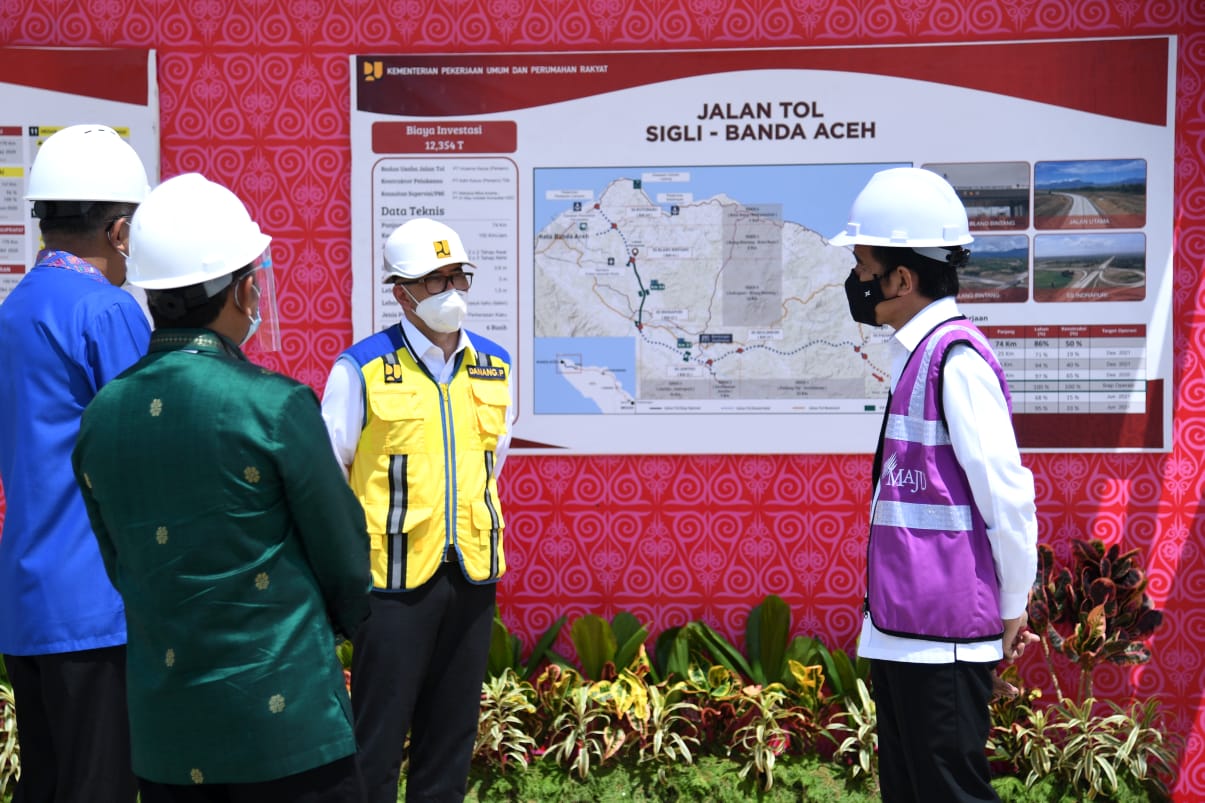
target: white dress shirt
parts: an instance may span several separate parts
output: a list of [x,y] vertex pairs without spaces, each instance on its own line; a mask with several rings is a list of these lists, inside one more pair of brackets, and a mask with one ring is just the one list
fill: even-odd
[[[359,367],[350,359],[338,359],[333,366],[324,390],[322,402],[322,414],[334,452],[347,475],[356,451],[362,430],[365,405],[363,382]],[[427,369],[443,385],[451,380],[458,356],[470,343],[467,333],[461,328],[457,346],[450,359],[445,359],[442,348],[434,344],[407,319],[403,318],[400,324],[417,357]],[[514,415],[514,378],[512,373],[508,383],[511,395],[505,431],[499,438],[495,451],[494,476],[499,477],[511,437],[511,425]]]
[[[1000,607],[1002,619],[1016,618],[1025,611],[1037,568],[1035,491],[1032,473],[1022,465],[1011,420],[997,377],[989,364],[968,344],[953,345],[943,371],[942,398],[953,451],[968,479],[974,503],[985,523],[1000,587]],[[880,632],[865,614],[857,651],[860,657],[916,663],[985,662],[1003,659],[1002,640],[959,644],[898,637]],[[952,296],[931,302],[896,332],[890,342],[892,392],[912,352],[935,326],[960,314]],[[871,506],[877,503],[877,488]]]

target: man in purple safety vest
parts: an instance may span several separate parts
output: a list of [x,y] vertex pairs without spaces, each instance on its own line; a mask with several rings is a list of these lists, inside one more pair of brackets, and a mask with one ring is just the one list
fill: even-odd
[[829,241],[835,245],[852,245],[856,264],[845,284],[852,318],[861,325],[890,326],[891,391],[875,456],[864,619],[857,652],[869,660],[878,720],[880,779],[883,801],[996,801],[985,751],[996,663],[1015,660],[1037,636],[1026,630],[1028,594],[1037,572],[1034,478],[1021,462],[1012,423],[1008,383],[987,339],[957,308],[958,269],[968,262],[970,237],[966,211],[951,185],[935,173],[919,168],[897,168],[876,173],[854,201],[846,229]]

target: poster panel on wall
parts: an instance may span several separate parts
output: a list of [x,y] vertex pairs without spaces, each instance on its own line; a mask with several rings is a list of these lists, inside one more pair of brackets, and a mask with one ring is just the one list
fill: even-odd
[[[42,143],[60,129],[74,124],[97,123],[109,126],[123,136],[142,158],[151,186],[156,185],[159,169],[159,112],[155,51],[133,49],[0,47],[0,150],[0,303],[4,300],[33,264],[42,244],[37,221],[32,216],[32,204],[26,200],[29,170]],[[144,292],[126,284],[125,288],[137,297],[146,312]]]
[[437,217],[460,231],[476,267],[467,327],[501,343],[516,356],[518,453],[841,453],[873,450],[890,382],[885,349],[892,332],[852,322],[843,291],[853,254],[827,241],[844,227],[852,200],[874,171],[901,165],[921,166],[946,176],[965,201],[975,239],[970,266],[960,275],[959,307],[991,337],[1008,377],[1020,445],[1028,450],[1168,450],[1171,430],[1171,302],[1175,38],[1142,38],[879,47],[588,53],[353,56],[352,65],[353,324],[357,338],[397,323],[401,310],[380,280],[381,246],[395,227],[415,216]]

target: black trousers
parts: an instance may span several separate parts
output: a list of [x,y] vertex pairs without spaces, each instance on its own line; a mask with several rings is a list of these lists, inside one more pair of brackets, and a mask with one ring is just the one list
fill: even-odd
[[184,785],[162,784],[139,778],[138,782],[141,794],[141,803],[361,803],[362,795],[359,776],[354,755],[315,768],[271,781],[253,783]]
[[361,770],[367,803],[396,803],[399,775],[407,733],[410,737],[406,801],[463,801],[480,712],[481,687],[484,680],[494,612],[496,585],[472,585],[456,563],[444,563],[432,579],[418,589],[396,593],[374,591],[370,602],[371,614],[353,640],[352,699]]
[[990,727],[989,705],[995,663],[920,664],[871,660],[871,677],[878,724],[880,790],[884,803],[935,803],[1000,800],[990,785],[990,768],[984,751]]
[[138,791],[131,766],[129,729],[126,699],[126,650],[125,645],[92,650],[32,656],[3,656],[14,693],[22,772],[14,792],[13,803],[75,803],[86,800],[95,803],[134,803]]

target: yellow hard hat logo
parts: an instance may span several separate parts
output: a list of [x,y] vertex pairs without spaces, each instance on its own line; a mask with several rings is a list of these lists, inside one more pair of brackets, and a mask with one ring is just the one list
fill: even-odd
[[438,240],[433,242],[435,253],[437,259],[449,258],[451,256],[451,252],[449,244],[447,240]]

